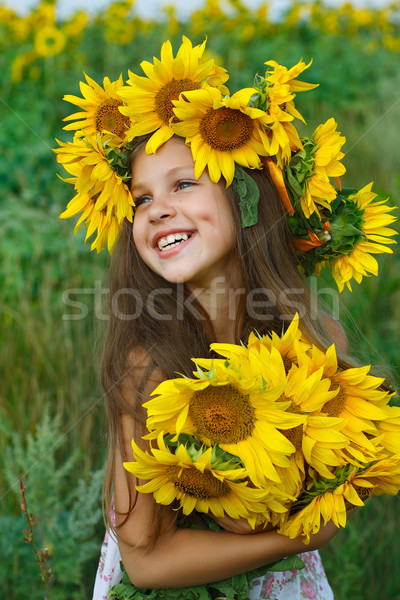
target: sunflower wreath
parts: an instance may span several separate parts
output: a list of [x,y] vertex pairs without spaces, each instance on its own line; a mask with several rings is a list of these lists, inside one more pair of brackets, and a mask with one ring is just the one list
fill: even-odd
[[300,267],[305,276],[320,272],[322,266],[330,267],[340,292],[346,285],[351,291],[351,281],[361,282],[364,276],[377,275],[379,267],[373,254],[390,253],[396,231],[388,226],[396,220],[387,201],[375,201],[371,183],[360,190],[341,188],[339,177],[345,173],[342,148],[346,138],[337,131],[337,124],[332,117],[317,128],[311,137],[300,137],[294,123],[304,120],[294,103],[297,93],[311,90],[318,85],[297,80],[310,65],[301,60],[289,69],[272,60],[266,61],[266,71],[256,75],[252,86],[230,94],[225,84],[230,76],[226,70],[204,56],[206,41],[196,47],[184,36],[175,57],[169,40],[162,45],[160,59],[140,63],[145,76],[130,72],[126,85],[121,76],[113,83],[105,76],[102,87],[85,74],[86,82],[80,84],[82,97],[67,95],[63,98],[78,107],[80,111],[66,117],[66,130],[75,132],[73,142],[59,142],[56,150],[58,161],[72,177],[63,180],[74,186],[75,194],[60,218],[68,218],[80,215],[75,227],[75,234],[83,222],[87,230],[85,241],[95,235],[90,248],[101,252],[106,245],[111,253],[124,219],[132,222],[134,215],[134,202],[130,190],[129,154],[135,137],[151,134],[146,147],[147,154],[153,153],[174,135],[181,136],[191,148],[197,179],[206,169],[212,181],[217,183],[221,177],[239,194],[243,227],[251,226],[257,222],[258,187],[242,168],[268,169],[286,208]]

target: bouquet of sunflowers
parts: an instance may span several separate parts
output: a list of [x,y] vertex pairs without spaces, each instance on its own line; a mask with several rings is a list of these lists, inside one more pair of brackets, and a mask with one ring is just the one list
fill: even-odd
[[195,511],[246,520],[253,526],[272,527],[291,538],[302,535],[306,544],[324,521],[332,520],[338,527],[346,526],[346,513],[350,508],[362,506],[370,496],[386,493],[396,495],[400,488],[400,408],[389,403],[394,394],[383,387],[384,379],[369,374],[370,366],[339,369],[334,344],[325,353],[305,339],[299,328],[297,314],[282,337],[273,332],[262,337],[252,332],[247,345],[212,344],[211,349],[223,358],[213,359],[193,359],[196,367],[193,378],[182,377],[163,381],[154,392],[154,396],[144,405],[148,412],[147,422],[150,451],[143,451],[132,441],[135,462],[124,463],[125,468],[146,483],[136,486],[140,492],[153,494],[156,502],[167,506],[176,500],[185,516]]

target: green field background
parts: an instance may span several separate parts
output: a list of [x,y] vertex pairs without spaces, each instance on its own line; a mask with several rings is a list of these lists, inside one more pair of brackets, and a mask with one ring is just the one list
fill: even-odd
[[[139,18],[131,2],[113,2],[108,9],[90,16],[81,11],[59,21],[55,3],[41,1],[28,15],[18,16],[0,5],[0,370],[0,597],[8,600],[45,598],[45,592],[31,546],[22,542],[24,519],[20,511],[19,475],[24,472],[28,509],[37,515],[36,536],[38,548],[47,547],[53,576],[47,596],[52,600],[90,599],[103,531],[100,503],[100,491],[106,439],[102,394],[97,383],[98,355],[106,319],[104,308],[108,256],[90,252],[90,243],[83,245],[84,232],[73,235],[73,222],[57,219],[71,197],[71,189],[58,178],[53,139],[70,140],[61,120],[76,109],[62,100],[64,94],[78,94],[84,71],[101,84],[104,76],[127,79],[128,68],[139,74],[141,60],[159,56],[161,42],[170,38],[176,51],[183,33],[199,44],[207,35],[207,48],[230,71],[230,92],[252,85],[254,75],[271,58],[290,68],[302,58],[313,63],[300,79],[321,84],[295,100],[306,121],[308,134],[333,115],[346,138],[343,185],[360,187],[374,180],[374,191],[398,206],[400,201],[400,4],[396,2],[383,9],[358,9],[347,3],[333,10],[321,2],[294,2],[278,20],[271,21],[266,6],[251,12],[237,0],[224,1],[210,0],[186,22],[180,22],[173,8],[166,6],[155,21]],[[321,553],[337,600],[400,600],[400,533],[398,497],[375,497]],[[400,293],[400,259],[398,251],[379,257],[379,276],[366,279],[341,295],[339,304],[331,276],[325,273],[318,283],[319,295],[338,314],[348,334],[352,353],[366,364],[372,364],[397,386],[399,381]],[[72,307],[67,300],[68,289],[79,304]]]

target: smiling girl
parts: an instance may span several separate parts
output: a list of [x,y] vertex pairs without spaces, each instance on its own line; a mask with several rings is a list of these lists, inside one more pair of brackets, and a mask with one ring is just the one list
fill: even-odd
[[[344,356],[347,350],[346,336],[337,321],[325,314],[316,312],[299,268],[299,255],[293,240],[298,210],[302,210],[303,238],[297,248],[315,250],[331,239],[324,211],[338,195],[328,178],[343,174],[341,147],[344,140],[330,121],[308,146],[315,165],[301,181],[304,189],[289,187],[284,175],[291,166],[291,158],[307,148],[291,122],[300,116],[293,103],[295,93],[315,86],[294,80],[307,66],[301,62],[290,70],[275,63],[257,88],[247,88],[229,97],[225,84],[228,74],[211,60],[203,60],[204,44],[194,47],[185,37],[175,59],[169,42],[162,47],[161,60],[142,64],[146,78],[130,73],[129,86],[104,79],[104,90],[87,77],[86,101],[70,96],[66,98],[88,111],[74,116],[81,120],[66,127],[80,131],[73,144],[60,144],[59,160],[72,175],[77,194],[62,217],[82,214],[77,226],[84,222],[90,235],[98,230],[92,247],[100,251],[107,242],[113,253],[110,271],[110,315],[101,368],[101,381],[105,393],[108,424],[108,455],[104,491],[109,531],[105,539],[93,599],[107,599],[110,587],[120,579],[119,559],[136,588],[157,589],[204,585],[252,570],[301,552],[305,563],[304,569],[272,574],[266,567],[264,576],[254,581],[248,597],[294,600],[306,597],[330,600],[333,596],[316,549],[327,543],[338,531],[331,521],[312,534],[307,548],[302,537],[290,539],[269,528],[251,529],[247,521],[228,517],[214,518],[223,531],[191,528],[172,505],[157,504],[152,495],[135,490],[139,481],[123,467],[133,460],[131,438],[143,449],[148,448],[145,403],[159,384],[179,373],[190,377],[193,369],[192,357],[210,357],[210,343],[246,343],[251,332],[281,334],[298,312],[303,334],[323,350],[333,343]],[[339,287],[367,272],[353,258],[351,264],[339,264],[337,251],[331,261]],[[97,116],[99,108],[110,115],[107,127],[99,128]],[[110,126],[117,105],[116,131]],[[318,260],[330,264],[328,252]]]

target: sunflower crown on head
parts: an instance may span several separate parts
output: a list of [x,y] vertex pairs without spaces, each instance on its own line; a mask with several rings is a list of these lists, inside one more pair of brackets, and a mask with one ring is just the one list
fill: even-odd
[[239,196],[243,228],[257,224],[258,187],[244,169],[267,169],[286,208],[300,267],[304,275],[319,274],[322,266],[330,267],[340,291],[346,286],[351,290],[351,280],[361,281],[363,277],[377,274],[378,266],[373,254],[390,253],[396,231],[388,227],[396,220],[385,200],[376,202],[371,183],[360,190],[341,188],[339,177],[345,173],[342,148],[346,140],[337,130],[337,124],[333,118],[318,126],[311,137],[300,137],[294,122],[305,121],[293,103],[297,93],[311,90],[319,85],[301,81],[297,78],[310,66],[301,60],[289,69],[272,60],[265,61],[266,70],[256,75],[252,86],[231,94],[225,84],[229,78],[228,72],[205,54],[206,41],[196,47],[184,36],[175,57],[170,41],[163,43],[160,58],[141,62],[144,77],[131,72],[125,86],[121,75],[114,83],[105,76],[102,87],[85,74],[86,83],[81,82],[80,87],[83,98],[66,94],[65,100],[79,107],[80,111],[65,118],[68,123],[63,129],[75,132],[73,142],[59,143],[56,151],[58,160],[72,177],[63,180],[73,185],[76,194],[60,217],[65,219],[80,214],[75,233],[83,222],[87,230],[85,241],[95,234],[91,247],[99,252],[107,245],[110,253],[125,219],[132,222],[134,215],[134,202],[130,190],[131,176],[128,158],[136,137],[150,135],[145,149],[148,154],[154,153],[175,134],[182,137],[191,149],[195,167],[195,177],[199,178],[206,169],[211,180],[216,183],[222,178]]

